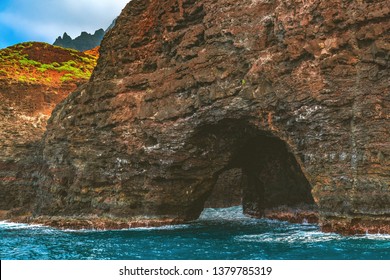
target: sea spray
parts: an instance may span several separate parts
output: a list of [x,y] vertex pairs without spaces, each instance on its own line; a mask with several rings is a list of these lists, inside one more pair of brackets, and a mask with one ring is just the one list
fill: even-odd
[[267,259],[271,260],[284,259],[294,260],[325,259],[390,259],[390,235],[374,235],[344,236],[332,233],[322,233],[317,225],[309,224],[292,224],[285,222],[263,219],[253,219],[243,215],[241,206],[223,209],[206,209],[198,220],[184,225],[109,231],[94,231],[88,230],[74,231],[65,231],[41,226],[0,222],[0,258],[4,260],[10,259],[25,260],[59,260],[63,259],[72,260],[154,260],[159,259],[164,260],[223,259]]

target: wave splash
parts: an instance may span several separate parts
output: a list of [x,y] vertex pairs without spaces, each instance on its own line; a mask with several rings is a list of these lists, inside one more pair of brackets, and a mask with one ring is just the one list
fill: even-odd
[[243,210],[242,206],[234,206],[236,207],[224,208],[206,208],[201,214],[198,220],[199,221],[218,221],[223,220],[227,221],[232,220],[250,220],[251,218],[243,214]]

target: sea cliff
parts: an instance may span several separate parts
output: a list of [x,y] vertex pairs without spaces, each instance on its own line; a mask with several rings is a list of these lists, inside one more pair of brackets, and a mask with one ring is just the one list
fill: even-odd
[[37,166],[33,180],[36,191],[29,221],[77,219],[93,226],[103,220],[126,222],[180,223],[197,219],[217,182],[237,182],[231,188],[239,188],[245,213],[259,218],[284,207],[318,207],[319,222],[323,230],[345,233],[390,232],[390,124],[390,74],[389,70],[390,12],[387,1],[305,0],[200,0],[133,0],[126,7],[102,42],[99,61],[90,81],[79,88],[55,108],[50,119],[37,156]]

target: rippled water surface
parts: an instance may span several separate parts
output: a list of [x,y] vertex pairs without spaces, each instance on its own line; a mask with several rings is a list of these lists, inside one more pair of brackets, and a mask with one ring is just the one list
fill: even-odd
[[170,260],[181,259],[188,260],[195,259],[267,259],[272,260],[283,259],[296,260],[319,259],[374,259],[390,259],[390,235],[370,235],[346,237],[335,234],[321,233],[316,225],[298,225],[277,221],[250,219],[241,214],[242,210],[239,206],[225,209],[206,209],[199,220],[187,225],[134,229],[114,231],[63,231],[45,227],[0,222],[0,259],[28,259],[50,260],[59,259],[88,259],[99,260],[143,259],[141,260],[158,259]]

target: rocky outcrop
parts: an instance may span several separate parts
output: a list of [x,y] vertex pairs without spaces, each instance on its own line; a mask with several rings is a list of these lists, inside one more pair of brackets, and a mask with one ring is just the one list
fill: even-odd
[[241,169],[237,168],[233,168],[223,172],[219,175],[217,180],[213,188],[212,192],[206,201],[204,207],[207,208],[225,208],[229,207],[242,205],[243,187],[243,174]]
[[64,49],[41,43],[24,43],[0,50],[0,182],[0,219],[6,218],[11,212],[15,215],[24,215],[29,213],[36,196],[38,173],[42,161],[41,150],[41,140],[46,128],[46,123],[54,107],[70,93],[76,89],[78,84],[85,82],[96,64],[96,56],[89,55]]
[[390,232],[389,91],[390,10],[387,1],[253,0],[198,0],[133,0],[126,7],[101,45],[101,57],[90,82],[79,89],[56,108],[49,122],[43,145],[43,165],[37,177],[38,193],[34,209],[34,216],[83,217],[92,224],[101,217],[113,219],[183,222],[197,218],[217,182],[236,180],[239,173],[244,211],[253,216],[273,215],[273,209],[316,203],[319,209],[320,223],[325,230],[347,233],[376,232]]

